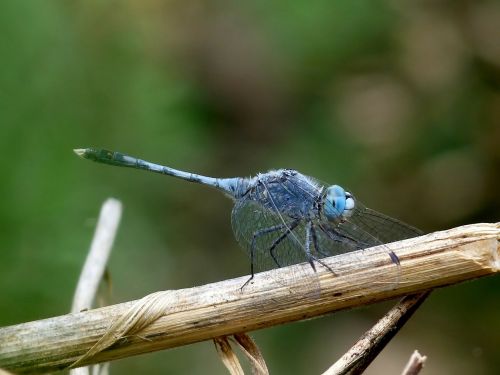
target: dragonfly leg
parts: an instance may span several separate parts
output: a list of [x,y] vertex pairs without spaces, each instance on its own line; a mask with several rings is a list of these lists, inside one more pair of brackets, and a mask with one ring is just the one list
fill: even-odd
[[[372,244],[364,242],[358,241],[353,238],[347,234],[341,234],[335,230],[329,231],[324,228],[320,225],[320,229],[331,239],[335,241],[353,245],[357,250],[362,250],[369,247],[379,245],[383,245],[383,243],[381,242],[377,244]],[[400,261],[398,256],[391,250],[389,249],[388,254],[392,262],[398,266],[400,265]]]
[[[313,245],[316,250],[317,253],[324,256],[329,256],[329,254],[322,252],[319,245],[317,237],[317,234],[313,223],[311,222],[309,226],[307,228],[308,232],[309,230],[311,235]],[[335,275],[335,273],[331,267],[329,266],[319,258],[309,253],[309,255],[311,259],[317,262],[327,269],[333,274]],[[316,271],[315,267],[312,268]],[[306,249],[308,248],[307,246]]]
[[283,224],[276,225],[268,228],[261,229],[253,233],[251,244],[250,247],[251,269],[251,275],[249,279],[244,283],[240,289],[242,290],[254,277],[254,257],[256,240],[260,237],[264,235],[278,231],[283,229],[287,227],[286,226],[283,222]]
[[270,254],[273,259],[275,263],[278,267],[281,267],[276,257],[275,251],[278,244],[288,236],[298,225],[300,221],[301,220],[297,220],[293,222],[292,222],[290,226],[287,226],[287,230],[279,237],[275,240],[269,249]]
[[342,234],[331,228],[326,228],[320,224],[319,227],[322,232],[331,240],[338,243],[351,246],[353,249],[352,250],[360,250],[368,246],[367,244],[363,244],[363,246],[360,246],[361,242],[357,241],[351,237],[346,234]]
[[311,225],[311,232],[313,244],[315,249],[316,249],[317,253],[325,257],[329,256],[330,254],[323,252],[320,247],[318,241],[316,230],[314,225]]

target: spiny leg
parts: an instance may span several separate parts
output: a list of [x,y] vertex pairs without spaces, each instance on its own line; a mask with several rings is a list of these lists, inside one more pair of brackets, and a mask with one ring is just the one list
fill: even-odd
[[[320,225],[320,229],[331,239],[338,242],[349,243],[349,240],[355,246],[356,250],[362,250],[371,246],[384,245],[381,241],[376,241],[380,243],[375,244],[371,244],[366,242],[362,242],[355,239],[346,233],[341,233],[337,231],[333,230],[332,231],[337,236],[341,238],[334,237],[333,233],[328,232]],[[388,250],[388,254],[392,262],[396,264],[399,268],[400,262],[399,258],[392,250]],[[367,233],[372,237],[372,234]]]
[[300,221],[301,220],[297,220],[293,222],[292,222],[290,226],[288,226],[286,231],[279,237],[275,240],[269,249],[269,251],[275,263],[278,267],[282,267],[276,259],[275,250],[278,244],[288,236],[298,225]]
[[[327,254],[321,251],[318,241],[317,235],[314,224],[311,222],[309,222],[306,230],[310,232],[312,240],[313,245],[317,253],[324,256],[329,256],[329,254]],[[319,258],[311,254],[313,253],[309,253],[310,256],[312,260],[316,261],[331,272],[331,273],[335,275],[335,272],[324,262]],[[315,267],[313,265],[313,269],[316,271]],[[306,249],[308,248],[307,246]]]
[[[388,254],[391,259],[391,261],[397,265],[398,267],[400,266],[400,262],[399,258],[392,250],[388,250]],[[368,231],[365,231],[360,228],[358,228],[358,226],[352,223],[351,223],[357,231],[366,233],[368,237],[370,237],[376,240],[380,243],[376,245],[379,245],[384,243],[380,241]],[[368,247],[372,246],[372,244],[368,244],[364,243],[366,249],[366,247]]]
[[325,257],[329,256],[330,254],[323,252],[320,247],[318,241],[317,235],[314,224],[311,227],[311,231],[314,248],[316,249],[317,253]]
[[347,245],[353,248],[351,251],[356,250],[360,250],[368,246],[367,244],[363,244],[363,246],[360,246],[361,242],[357,241],[353,238],[345,234],[341,234],[333,229],[331,228],[326,228],[320,224],[319,227],[322,232],[331,240],[335,242]]
[[[330,228],[326,228],[320,224],[319,229],[331,240],[335,242],[340,243],[352,247],[356,250],[362,250],[373,245],[368,243],[359,241],[355,239],[346,233],[341,233],[334,229]],[[392,250],[388,250],[388,254],[392,262],[399,268],[400,266],[400,262],[399,258]],[[319,251],[317,247],[318,253],[322,254],[320,250]],[[383,246],[383,243],[378,244]]]
[[251,269],[251,275],[249,279],[244,283],[240,289],[242,290],[254,277],[254,260],[255,244],[257,239],[262,236],[286,228],[286,224],[282,223],[268,228],[264,228],[257,231],[253,233],[252,239],[250,247]]

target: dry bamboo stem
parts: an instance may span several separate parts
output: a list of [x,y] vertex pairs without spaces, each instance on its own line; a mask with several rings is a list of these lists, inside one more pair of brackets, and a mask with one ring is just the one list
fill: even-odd
[[[8,327],[0,329],[0,367],[19,373],[48,372],[68,367],[87,353],[104,336],[112,336],[114,344],[85,357],[78,365],[101,362],[188,344],[213,338],[309,318],[335,311],[369,304],[497,273],[500,268],[499,242],[500,234],[500,223],[469,225],[387,245],[324,259],[337,275],[321,267],[313,278],[318,282],[311,282],[312,278],[307,264],[284,268],[256,275],[255,282],[239,290],[247,278],[243,277],[192,288],[154,293],[145,299]],[[387,255],[387,246],[402,260],[398,271]],[[116,331],[106,332],[112,324],[117,324]],[[146,300],[153,305],[141,305]]]

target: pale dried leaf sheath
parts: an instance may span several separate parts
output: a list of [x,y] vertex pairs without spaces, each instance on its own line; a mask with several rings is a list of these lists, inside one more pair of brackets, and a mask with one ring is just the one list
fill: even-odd
[[[366,249],[362,254],[350,253],[326,259],[327,264],[333,268],[337,276],[320,266],[317,274],[321,288],[321,297],[307,289],[316,285],[296,278],[291,279],[294,292],[278,283],[266,273],[256,275],[254,283],[240,290],[247,277],[243,277],[193,288],[162,292],[155,304],[156,308],[139,309],[138,314],[146,311],[148,315],[132,322],[133,326],[141,329],[130,336],[123,330],[117,337],[118,341],[112,346],[88,358],[80,364],[101,362],[186,344],[308,318],[343,309],[355,307],[497,273],[500,265],[498,244],[500,224],[476,224],[436,233],[388,245],[401,259],[400,283],[394,284],[394,265],[387,256],[386,249]],[[51,371],[69,366],[86,353],[121,316],[138,302],[136,301],[4,328],[0,329],[0,367],[19,373]],[[272,271],[283,281],[287,274],[300,275],[293,267],[309,267],[309,265],[299,265]],[[142,323],[142,319],[151,319],[151,314],[158,318],[151,324]]]
[[122,205],[120,201],[112,198],[106,200],[101,209],[100,216],[89,252],[80,276],[74,296],[71,312],[77,312],[91,308],[100,283],[104,273],[121,217]]
[[214,343],[221,359],[223,363],[228,370],[231,375],[244,375],[244,373],[240,363],[236,355],[232,349],[226,336],[214,338]]
[[244,333],[240,333],[233,336],[235,341],[249,361],[252,367],[253,374],[258,375],[269,375],[269,372],[263,356],[260,350],[251,337]]
[[410,358],[401,375],[415,375],[419,374],[423,367],[427,359],[427,357],[426,356],[422,356],[416,349],[412,354]]
[[[122,206],[121,202],[113,198],[108,198],[102,206],[91,246],[81,272],[74,296],[72,305],[71,312],[77,312],[92,308],[102,277],[103,278],[121,217],[122,210]],[[88,375],[92,372],[90,366],[86,367],[79,367],[70,371],[70,375]],[[107,370],[109,366],[98,364],[94,370],[103,375],[108,374]]]

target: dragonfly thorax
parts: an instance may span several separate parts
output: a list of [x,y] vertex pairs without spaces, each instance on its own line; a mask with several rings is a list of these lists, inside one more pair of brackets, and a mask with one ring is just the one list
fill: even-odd
[[323,202],[323,211],[327,219],[332,222],[338,222],[348,218],[352,215],[355,207],[355,202],[354,198],[351,193],[347,192],[341,187],[337,185],[333,185],[328,187],[325,191]]
[[235,198],[254,202],[270,212],[277,213],[283,217],[295,219],[305,219],[317,215],[318,211],[317,207],[321,197],[322,187],[309,177],[302,174],[297,171],[289,169],[281,169],[259,174],[255,177],[247,180],[248,190],[241,196]]

